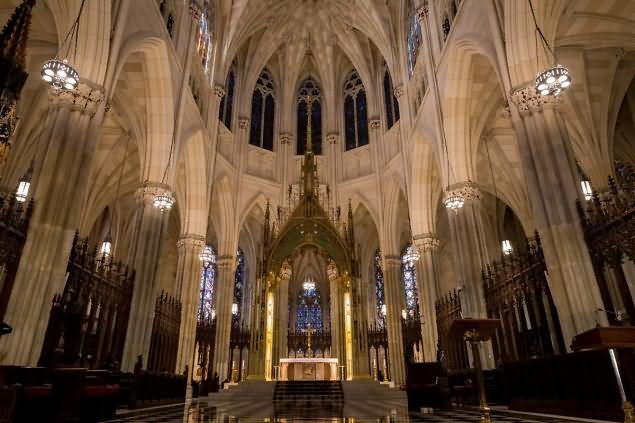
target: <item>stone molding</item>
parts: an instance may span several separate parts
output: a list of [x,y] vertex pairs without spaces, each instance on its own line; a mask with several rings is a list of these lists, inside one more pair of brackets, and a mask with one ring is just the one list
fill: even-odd
[[198,3],[198,2],[194,0],[190,0],[189,7],[189,13],[193,20],[197,21],[200,17],[201,11],[201,7]]
[[560,96],[544,96],[537,92],[536,88],[532,85],[527,86],[513,92],[511,96],[512,100],[517,107],[520,113],[522,114],[534,112],[541,112],[546,107],[556,107],[560,101]]
[[105,98],[103,90],[97,88],[91,87],[84,83],[80,82],[75,90],[59,90],[52,88],[49,89],[49,98],[52,104],[73,108],[71,109],[77,111],[90,115],[92,117],[96,112],[98,107]]
[[372,130],[376,130],[380,128],[381,126],[381,121],[378,119],[374,118],[369,120],[369,128]]
[[393,255],[385,255],[383,261],[384,268],[395,267],[400,267],[401,265],[401,259],[399,256]]
[[213,89],[215,95],[220,99],[221,99],[226,96],[226,92],[223,86],[221,85],[215,85]]
[[200,235],[192,234],[184,234],[179,237],[177,244],[177,249],[180,250],[184,248],[192,248],[197,249],[202,251],[206,244],[205,241],[205,237]]
[[245,130],[249,127],[250,120],[246,118],[240,118],[238,122],[239,126],[240,129]]
[[235,259],[233,256],[229,255],[224,255],[220,256],[217,256],[216,260],[216,264],[219,269],[223,268],[224,269],[231,269],[234,264]]
[[423,23],[427,17],[429,12],[427,5],[424,5],[417,10],[416,15],[417,20],[420,24],[424,24]]
[[333,145],[338,144],[339,136],[339,134],[337,133],[329,133],[326,138],[328,144]]
[[444,196],[444,200],[453,195],[459,195],[463,197],[467,201],[477,200],[480,199],[480,189],[472,181],[468,181],[455,184],[449,187],[445,192]]
[[280,142],[282,145],[286,145],[290,144],[293,138],[292,134],[290,133],[285,132],[280,134]]
[[438,249],[440,244],[440,240],[436,236],[435,234],[429,233],[422,234],[414,236],[414,243],[417,248],[422,252],[429,251],[434,251]]

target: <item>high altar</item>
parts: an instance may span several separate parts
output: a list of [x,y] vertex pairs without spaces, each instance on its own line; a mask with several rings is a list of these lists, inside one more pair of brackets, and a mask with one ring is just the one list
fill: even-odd
[[337,371],[338,365],[338,358],[284,358],[280,360],[280,380],[285,381],[312,380],[338,380],[338,375]]

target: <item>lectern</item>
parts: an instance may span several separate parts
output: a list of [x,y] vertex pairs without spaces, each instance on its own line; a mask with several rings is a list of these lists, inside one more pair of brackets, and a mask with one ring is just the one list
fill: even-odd
[[490,412],[487,402],[480,355],[479,343],[490,339],[500,325],[500,319],[458,319],[453,321],[450,327],[450,336],[462,339],[469,342],[472,349],[476,380],[479,393],[479,406],[481,413],[480,421],[483,423],[492,423]]
[[611,362],[621,398],[625,423],[635,423],[635,417],[632,403],[627,399],[616,355],[615,348],[631,348],[635,349],[635,327],[598,327],[577,335],[572,339],[572,347],[573,351],[586,350],[608,349]]

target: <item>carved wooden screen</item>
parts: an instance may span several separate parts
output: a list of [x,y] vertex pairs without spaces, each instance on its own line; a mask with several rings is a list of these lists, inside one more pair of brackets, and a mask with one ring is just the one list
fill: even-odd
[[32,200],[25,208],[24,203],[16,201],[15,196],[10,194],[0,195],[0,322],[4,320],[4,316],[13,287],[19,262],[26,238],[29,220],[32,214],[33,206]]
[[444,361],[448,370],[461,370],[469,368],[469,364],[466,346],[465,342],[461,339],[455,339],[450,336],[450,328],[454,320],[462,318],[462,309],[461,305],[460,294],[457,290],[453,290],[436,301],[435,305],[438,337],[438,361]]
[[125,265],[111,257],[100,255],[95,249],[89,248],[87,240],[80,240],[76,235],[67,267],[67,279],[63,293],[55,295],[39,365],[48,366],[62,364],[77,364],[90,368],[116,368],[121,361],[127,328],[133,287],[133,272]]
[[197,360],[195,369],[200,379],[204,381],[213,376],[210,373],[212,369],[214,349],[216,330],[216,319],[209,319],[207,320],[201,320],[197,321],[196,336],[196,342]]
[[622,265],[625,259],[635,262],[635,172],[632,165],[617,162],[616,167],[617,179],[609,178],[609,191],[601,194],[594,193],[592,197],[584,206],[578,201],[577,206],[589,250],[591,255],[598,284],[609,322],[615,325],[628,324],[633,325],[635,321],[635,306],[625,273]]
[[163,291],[156,300],[155,313],[153,324],[148,363],[148,371],[174,372],[181,373],[185,369],[176,369],[176,365],[181,317],[181,304],[178,300]]
[[545,262],[539,238],[536,233],[535,241],[527,244],[526,253],[515,253],[505,256],[499,261],[492,262],[483,272],[484,293],[486,301],[488,317],[501,319],[501,325],[492,341],[496,361],[513,361],[558,354],[565,351],[563,339],[556,310],[547,281]]

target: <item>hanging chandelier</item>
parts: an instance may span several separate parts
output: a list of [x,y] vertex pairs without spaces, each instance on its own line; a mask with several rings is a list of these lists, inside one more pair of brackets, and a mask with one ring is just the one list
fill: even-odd
[[153,200],[153,206],[161,212],[169,211],[173,206],[175,201],[173,197],[170,193],[166,191],[164,193],[156,195]]
[[503,240],[502,243],[502,251],[504,255],[511,255],[513,251],[513,247],[512,246],[510,240]]
[[449,192],[446,196],[444,200],[444,204],[447,209],[451,210],[456,212],[464,206],[465,202],[465,197],[461,194],[455,191]]
[[[567,68],[559,64],[555,64],[538,73],[535,79],[535,87],[538,93],[543,96],[558,96],[571,85],[571,77]],[[549,54],[555,63],[555,53],[551,48],[538,24],[533,6],[532,1],[528,0],[532,16],[535,26],[535,33],[539,35],[544,48]],[[536,35],[536,59],[538,62],[538,40]]]
[[16,201],[23,203],[27,200],[30,188],[33,170],[33,164],[31,164],[27,172],[21,179],[18,185],[15,195]]
[[205,246],[201,253],[200,252],[199,257],[200,261],[205,265],[203,266],[208,266],[216,262],[216,257],[211,246]]
[[112,238],[110,232],[109,232],[103,242],[101,247],[100,252],[104,257],[109,257],[111,253],[112,247]]
[[78,15],[62,43],[57,55],[52,59],[45,62],[41,71],[41,78],[56,90],[74,90],[77,86],[79,82],[79,73],[70,63],[68,59],[60,59],[58,55],[70,55],[71,51],[71,45],[73,45],[73,57],[77,56],[77,48],[80,20],[86,0],[82,0]]
[[407,247],[405,254],[403,255],[402,262],[408,264],[412,266],[417,262],[420,260],[420,253],[418,248],[413,244],[412,244]]

